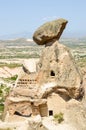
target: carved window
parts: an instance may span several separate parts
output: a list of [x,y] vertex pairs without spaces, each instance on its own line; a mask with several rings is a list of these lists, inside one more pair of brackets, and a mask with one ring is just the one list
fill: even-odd
[[55,76],[55,73],[52,69],[50,73],[50,74],[52,77]]
[[49,116],[53,116],[53,110],[49,110]]

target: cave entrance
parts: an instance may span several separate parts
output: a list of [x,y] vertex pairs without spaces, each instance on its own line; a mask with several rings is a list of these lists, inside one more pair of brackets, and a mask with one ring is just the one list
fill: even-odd
[[53,116],[53,110],[49,110],[49,116]]
[[51,69],[50,76],[54,77],[55,76],[55,72],[52,70]]

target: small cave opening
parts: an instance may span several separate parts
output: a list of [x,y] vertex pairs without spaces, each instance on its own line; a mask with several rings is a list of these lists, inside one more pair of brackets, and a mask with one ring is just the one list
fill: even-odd
[[53,116],[53,110],[49,110],[49,116]]
[[55,76],[55,72],[52,70],[51,69],[50,76],[54,77]]
[[32,113],[28,115],[24,115],[20,113],[17,111],[15,111],[14,115],[16,115],[24,117],[31,117]]

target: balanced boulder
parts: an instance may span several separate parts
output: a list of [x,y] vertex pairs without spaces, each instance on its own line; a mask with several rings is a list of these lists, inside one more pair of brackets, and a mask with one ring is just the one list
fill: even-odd
[[50,42],[55,39],[59,40],[60,37],[68,21],[64,19],[60,19],[56,20],[53,21],[49,22],[48,22],[39,27],[35,32],[33,36],[33,40],[39,45],[43,45]]

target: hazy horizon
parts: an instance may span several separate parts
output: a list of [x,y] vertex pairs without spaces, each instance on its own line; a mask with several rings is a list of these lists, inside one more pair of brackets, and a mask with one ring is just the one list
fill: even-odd
[[[8,34],[2,35],[0,36],[0,40],[8,40],[12,39],[21,38],[33,39],[32,36],[33,38],[33,33],[31,32],[21,32],[19,33]],[[68,34],[68,33],[63,32],[63,33],[60,39],[65,38],[86,38],[86,36],[79,34],[79,33],[75,35],[73,35],[73,33]]]
[[41,1],[39,0],[33,1],[35,0],[28,1],[30,0],[14,0],[16,1],[8,0],[0,0],[0,39],[4,39],[17,36],[24,36],[27,34],[29,39],[29,37],[31,37],[34,32],[39,26],[48,21],[51,21],[59,18],[63,18],[68,20],[68,23],[62,35],[62,37],[85,37],[86,35],[86,25],[85,27],[86,22],[86,18],[84,14],[85,14],[86,10],[86,0],[69,0],[64,1],[62,0],[52,0],[54,1],[46,0]]

